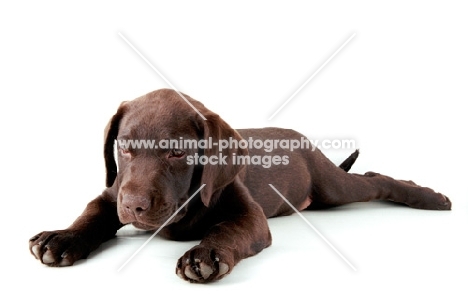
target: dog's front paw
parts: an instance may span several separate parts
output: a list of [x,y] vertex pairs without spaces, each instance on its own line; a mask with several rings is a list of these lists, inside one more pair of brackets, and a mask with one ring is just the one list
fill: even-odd
[[29,241],[29,248],[34,257],[39,260],[44,264],[57,267],[68,266],[72,265],[76,261],[83,258],[86,258],[90,251],[84,241],[81,235],[76,232],[67,230],[56,230],[58,231],[42,232],[33,237]]
[[233,256],[216,249],[209,248],[199,244],[187,252],[178,261],[176,271],[177,275],[183,279],[192,282],[203,283],[218,280],[220,279],[229,273],[234,265]]

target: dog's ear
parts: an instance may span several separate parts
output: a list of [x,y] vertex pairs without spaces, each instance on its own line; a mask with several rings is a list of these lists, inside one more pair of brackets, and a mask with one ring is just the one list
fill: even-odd
[[124,106],[126,102],[122,102],[118,109],[116,113],[110,120],[107,125],[105,129],[104,140],[104,155],[106,170],[106,187],[111,187],[113,184],[117,176],[117,167],[114,155],[114,144],[118,134],[120,122],[124,114],[125,110],[125,106]]
[[212,156],[216,156],[218,160],[217,165],[208,164],[203,167],[203,171],[201,179],[201,183],[205,185],[201,192],[201,199],[205,206],[209,206],[210,202],[218,199],[223,188],[234,180],[239,173],[245,168],[245,164],[241,165],[234,161],[234,157],[248,155],[248,150],[240,148],[238,144],[229,144],[230,146],[221,150],[219,144],[220,140],[234,141],[239,143],[242,137],[223,120],[216,114],[208,110],[202,105],[197,107],[207,120],[199,119],[203,126],[203,137],[206,141],[210,140],[214,143],[212,147],[204,150],[204,155],[208,157]]

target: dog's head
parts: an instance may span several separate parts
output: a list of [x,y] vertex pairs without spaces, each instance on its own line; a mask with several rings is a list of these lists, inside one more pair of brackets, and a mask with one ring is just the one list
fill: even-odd
[[[232,155],[246,155],[248,151],[232,146],[220,151],[217,145],[205,149],[199,147],[200,139],[216,143],[223,139],[227,140],[231,138],[239,141],[241,136],[216,114],[208,110],[199,102],[186,95],[183,96],[198,110],[196,112],[177,92],[167,89],[161,89],[148,94],[129,102],[123,102],[114,116],[110,120],[105,132],[104,152],[107,174],[106,187],[112,187],[117,194],[118,213],[121,223],[132,223],[139,228],[148,229],[156,229],[166,222],[171,216],[201,185],[205,184],[200,193],[201,201],[208,207],[216,200],[224,186],[232,182],[244,167],[232,163]],[[204,165],[196,164],[202,155],[204,160],[212,158],[211,164]],[[185,209],[182,209],[171,222],[176,222],[183,217]],[[117,166],[114,155],[114,144],[117,146]],[[201,117],[200,112],[206,119]]]

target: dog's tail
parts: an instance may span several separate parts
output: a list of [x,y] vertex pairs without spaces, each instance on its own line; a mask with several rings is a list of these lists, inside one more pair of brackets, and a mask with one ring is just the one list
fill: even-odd
[[346,159],[339,165],[339,169],[340,168],[347,172],[351,169],[352,166],[355,162],[359,155],[359,149],[358,149],[354,152]]

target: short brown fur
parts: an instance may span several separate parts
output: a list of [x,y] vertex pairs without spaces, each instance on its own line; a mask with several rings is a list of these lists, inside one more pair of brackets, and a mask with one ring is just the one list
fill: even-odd
[[[104,154],[107,172],[106,187],[103,193],[89,203],[81,216],[67,229],[40,233],[29,240],[31,253],[43,263],[52,266],[66,266],[86,257],[103,242],[115,236],[117,230],[126,224],[149,230],[157,230],[195,192],[205,183],[204,189],[161,230],[160,235],[169,239],[184,240],[202,239],[200,243],[182,256],[177,263],[176,272],[181,278],[193,282],[206,282],[218,280],[230,273],[234,266],[243,259],[258,253],[271,244],[271,237],[267,222],[268,217],[288,215],[295,211],[268,185],[271,184],[297,208],[313,209],[336,206],[358,201],[387,200],[405,204],[413,208],[449,210],[452,204],[448,198],[428,188],[419,186],[410,181],[399,181],[387,176],[371,172],[362,175],[347,173],[358,156],[358,150],[338,167],[328,160],[318,149],[276,150],[274,154],[289,159],[288,165],[273,165],[268,168],[257,165],[244,165],[234,164],[231,155],[266,156],[267,152],[261,149],[246,150],[239,147],[233,147],[220,151],[218,147],[204,150],[195,148],[179,151],[167,149],[127,149],[119,148],[118,169],[114,158],[114,144],[116,140],[165,139],[176,139],[180,138],[197,140],[212,138],[213,142],[231,138],[273,139],[300,140],[302,135],[292,130],[273,128],[234,130],[227,123],[196,100],[184,95],[207,120],[202,119],[175,91],[167,89],[155,91],[129,102],[123,102],[106,127]],[[188,165],[186,159],[196,154],[228,156],[226,165]]]

